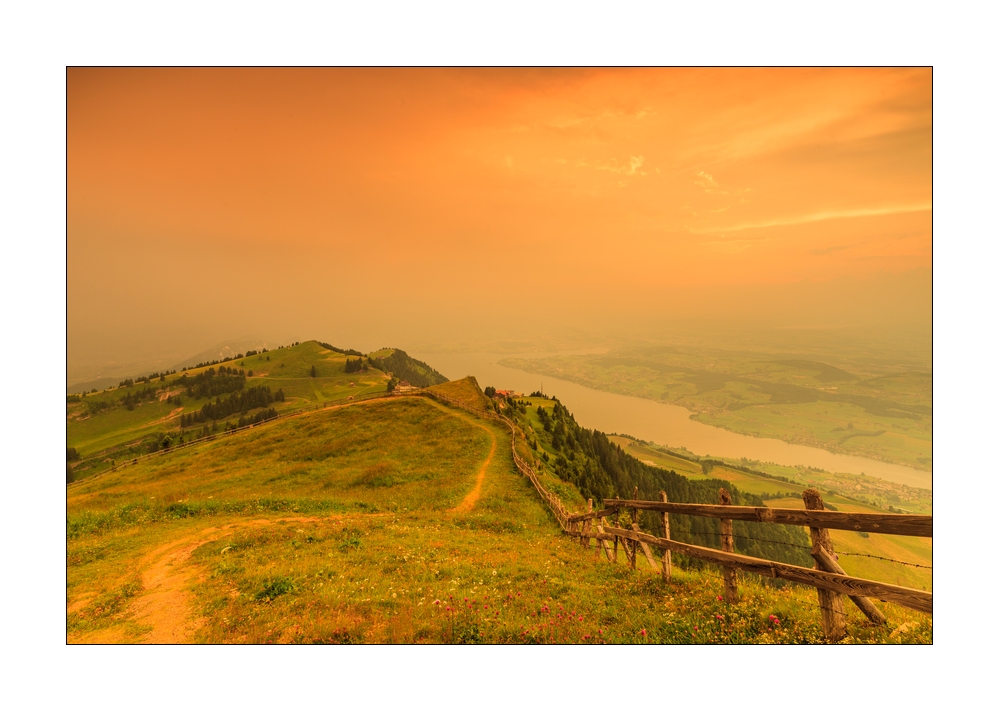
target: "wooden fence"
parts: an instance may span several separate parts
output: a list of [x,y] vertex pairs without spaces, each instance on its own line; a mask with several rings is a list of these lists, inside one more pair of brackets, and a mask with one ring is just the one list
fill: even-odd
[[[885,624],[885,617],[869,598],[888,601],[932,615],[932,593],[847,575],[838,563],[828,529],[926,537],[932,537],[932,517],[921,515],[841,512],[825,510],[819,492],[812,489],[803,492],[805,510],[761,507],[732,506],[729,492],[721,488],[718,505],[668,502],[665,492],[660,494],[660,501],[637,500],[637,491],[633,499],[606,499],[603,510],[587,512],[568,516],[568,534],[580,538],[586,547],[594,539],[610,560],[616,561],[619,546],[623,546],[630,566],[634,569],[639,549],[643,552],[653,569],[660,570],[666,580],[671,577],[671,553],[675,552],[723,566],[724,598],[730,603],[739,600],[735,572],[741,570],[767,577],[808,585],[817,588],[824,632],[833,641],[846,635],[843,596],[847,597],[875,624]],[[812,544],[810,552],[816,563],[813,569],[734,553],[732,520],[805,526],[809,528]],[[721,522],[721,550],[672,540],[669,531],[669,513],[718,518]],[[639,510],[658,511],[663,517],[664,536],[660,537],[641,532],[638,522]],[[631,528],[607,525],[607,517],[630,510]],[[662,562],[656,562],[651,548],[662,550]]]

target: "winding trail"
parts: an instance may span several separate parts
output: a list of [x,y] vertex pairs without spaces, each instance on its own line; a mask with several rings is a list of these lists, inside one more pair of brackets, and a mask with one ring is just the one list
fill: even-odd
[[458,505],[446,511],[452,514],[467,514],[472,510],[479,499],[487,470],[496,452],[497,440],[495,431],[478,419],[459,409],[447,406],[431,398],[427,398],[426,401],[445,412],[484,430],[491,437],[491,444],[489,454],[480,468],[476,478],[476,482],[473,488]]
[[482,487],[487,469],[492,460],[496,450],[496,438],[493,432],[489,430],[492,439],[490,451],[486,459],[478,473],[475,486],[466,496],[459,505],[449,510],[450,513],[464,514],[470,512],[480,497]]
[[[190,564],[190,557],[197,548],[241,529],[257,528],[277,523],[312,522],[323,520],[315,517],[290,517],[273,519],[258,519],[210,527],[172,540],[143,555],[136,564],[141,572],[142,591],[131,605],[131,620],[139,626],[152,628],[139,639],[126,640],[126,630],[119,626],[68,637],[66,642],[109,644],[131,641],[148,644],[167,644],[188,643],[203,623],[202,619],[193,614],[190,588],[203,573],[199,566]],[[492,440],[489,453],[479,470],[474,487],[457,506],[447,511],[452,514],[466,514],[473,510],[480,497],[486,474],[496,452],[497,438],[494,429],[465,413],[428,398],[427,402],[486,431]],[[71,614],[85,606],[92,597],[93,593],[85,593],[67,605],[67,613]],[[322,409],[335,409],[384,401],[378,399],[340,404]],[[390,514],[365,514],[365,516],[381,516]],[[294,414],[309,415],[310,411]],[[334,521],[344,516],[333,516]]]

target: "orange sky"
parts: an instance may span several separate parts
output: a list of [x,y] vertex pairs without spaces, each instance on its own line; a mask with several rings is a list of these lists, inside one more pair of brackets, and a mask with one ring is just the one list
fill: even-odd
[[[655,316],[680,317],[777,308],[785,285],[815,284],[816,294],[829,294],[829,284],[847,284],[874,313],[882,296],[905,286],[919,318],[929,319],[929,268],[931,264],[931,74],[930,69],[650,69],[645,70],[203,69],[70,69],[68,73],[68,261],[70,361],[96,339],[148,334],[150,319],[160,319],[159,329],[200,339],[269,330],[277,324],[348,342],[364,323],[406,312],[408,320],[485,318],[541,301],[569,314],[576,308],[634,309]],[[527,277],[519,291],[495,279],[505,270]],[[239,308],[219,322],[221,304]],[[856,305],[844,296],[844,314]]]

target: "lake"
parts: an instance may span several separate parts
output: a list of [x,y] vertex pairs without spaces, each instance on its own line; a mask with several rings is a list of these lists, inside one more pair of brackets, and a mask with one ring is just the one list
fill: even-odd
[[[929,489],[932,485],[932,473],[905,466],[850,455],[836,454],[817,448],[739,434],[692,420],[690,411],[681,407],[640,398],[595,390],[569,381],[533,374],[499,365],[498,361],[508,357],[537,358],[555,354],[543,353],[424,353],[410,354],[426,362],[450,379],[474,375],[482,388],[491,385],[499,389],[512,389],[527,394],[538,389],[556,397],[569,409],[581,426],[609,433],[625,434],[666,446],[683,447],[700,456],[711,455],[737,459],[741,457],[784,465],[802,465],[820,468],[831,472],[862,473],[898,483]],[[594,351],[573,351],[561,355],[585,354]]]

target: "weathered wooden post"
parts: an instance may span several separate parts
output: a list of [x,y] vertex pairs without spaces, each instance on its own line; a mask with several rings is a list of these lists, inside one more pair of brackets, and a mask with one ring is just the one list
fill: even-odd
[[[819,588],[818,595],[821,612],[823,631],[829,640],[835,641],[843,638],[846,634],[843,599],[842,594]],[[809,527],[813,549],[821,558],[823,553],[827,554],[828,558],[833,560],[833,546],[828,529]],[[823,510],[824,506],[820,492],[814,489],[807,489],[802,494],[803,499],[806,510]],[[821,571],[822,567],[817,560],[813,568]]]
[[[637,570],[637,560],[638,542],[632,540],[630,548],[629,563],[632,570]],[[636,530],[638,523],[638,508],[631,508],[631,524],[632,530]],[[636,485],[633,490],[632,500],[637,500],[638,492],[638,488]]]
[[[615,564],[618,562],[618,558],[619,536],[616,534],[614,534],[613,561]],[[615,513],[615,527],[620,527],[620,508]]]
[[[584,531],[588,534],[591,527],[591,519],[587,519],[584,523]],[[592,514],[593,508],[593,499],[589,497],[587,512]],[[588,548],[590,539],[588,535],[581,541],[584,548]]]
[[[724,598],[726,602],[733,603],[738,602],[738,596],[735,569],[728,567],[723,567],[724,589]],[[721,519],[720,523],[721,535],[721,546],[723,551],[734,553],[733,524],[732,519]],[[722,506],[732,505],[731,493],[726,489],[722,487],[719,491],[719,501]]]
[[[602,547],[609,562],[614,562],[611,549],[610,544],[607,540],[598,540],[598,551]],[[601,516],[599,524],[596,527],[597,532],[600,534],[605,534],[606,518]],[[598,556],[599,558],[599,551]]]
[[[666,549],[663,551],[662,566],[662,574],[665,582],[670,582],[672,569],[671,554],[670,550]],[[668,512],[662,511],[663,527],[663,538],[670,540],[670,531],[669,516]],[[660,491],[660,501],[664,503],[668,502],[668,498],[665,491]]]

